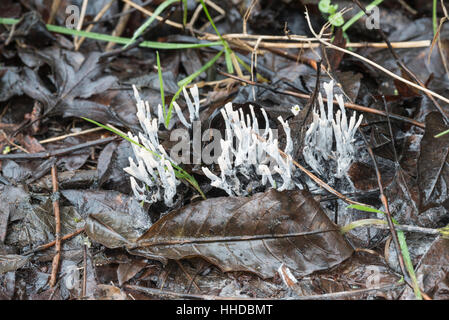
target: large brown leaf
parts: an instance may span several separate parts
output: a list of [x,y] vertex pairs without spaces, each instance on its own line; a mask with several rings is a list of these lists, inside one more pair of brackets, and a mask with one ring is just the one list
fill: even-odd
[[430,112],[426,118],[426,130],[421,142],[421,147],[420,156],[418,162],[418,179],[421,198],[421,212],[441,204],[449,197],[449,135],[445,135],[439,138],[433,137],[437,134],[447,130],[447,126],[445,125],[441,115],[437,112]]
[[138,247],[131,250],[133,253],[161,260],[186,258],[199,256],[214,264],[224,271],[248,271],[253,272],[264,278],[273,277],[279,267],[283,263],[298,275],[306,275],[318,270],[323,270],[336,265],[348,258],[353,251],[338,230],[337,226],[333,224],[308,192],[304,191],[289,191],[279,192],[272,190],[250,197],[227,197],[210,199],[175,210],[157,221],[137,242]]

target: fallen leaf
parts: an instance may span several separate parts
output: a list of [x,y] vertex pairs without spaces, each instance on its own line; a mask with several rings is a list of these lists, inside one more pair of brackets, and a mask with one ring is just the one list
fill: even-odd
[[144,262],[139,260],[135,260],[128,263],[120,263],[117,269],[117,276],[119,283],[120,287],[121,286],[126,282],[131,279],[147,265],[148,264]]
[[18,255],[11,254],[9,255],[0,255],[0,274],[2,274],[7,272],[14,271],[22,267],[28,262],[29,258],[29,257]]
[[[419,284],[423,291],[429,295],[432,299],[441,300],[449,300],[449,239],[439,238],[434,242],[430,248],[420,261],[419,266],[416,271],[416,276]],[[407,287],[400,299],[414,299],[414,291]]]
[[421,203],[420,210],[422,212],[428,209],[439,205],[449,198],[449,164],[448,160],[449,148],[449,135],[444,135],[436,139],[434,136],[448,129],[441,115],[437,112],[432,112],[426,116],[426,130],[421,142],[421,149],[418,164],[418,184],[420,192]]
[[163,261],[170,259],[180,259],[199,256],[217,266],[223,271],[247,271],[255,273],[263,278],[274,277],[281,262],[299,276],[306,275],[318,270],[327,269],[340,263],[351,256],[353,250],[310,194],[305,191],[291,191],[279,192],[271,190],[251,197],[226,197],[210,199],[181,208],[170,213],[158,220],[136,243],[137,247],[129,252]]
[[[103,73],[103,65],[100,61],[101,52],[91,52],[85,56],[79,53],[55,47],[51,47],[42,50],[20,49],[20,56],[25,64],[30,63],[40,65],[48,65],[53,72],[45,78],[42,77],[39,71],[25,66],[21,68],[8,68],[2,79],[0,87],[0,100],[4,101],[12,96],[24,94],[33,99],[42,103],[45,109],[43,115],[61,115],[65,117],[87,117],[102,122],[113,122],[114,118],[109,111],[109,105],[104,105],[89,99],[95,95],[101,94],[117,83],[117,77]],[[31,62],[30,56],[34,57]],[[121,123],[115,121],[116,125]]]
[[136,199],[120,193],[111,191],[71,190],[64,190],[60,192],[77,210],[82,217],[86,219],[86,233],[93,241],[98,242],[109,248],[115,248],[122,247],[134,241],[146,231],[151,225],[150,218]]

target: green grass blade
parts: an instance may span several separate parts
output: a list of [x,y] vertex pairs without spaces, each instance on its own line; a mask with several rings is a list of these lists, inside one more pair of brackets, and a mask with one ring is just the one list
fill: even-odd
[[360,210],[361,211],[376,213],[386,214],[384,212],[374,208],[366,206],[354,204],[352,204],[347,207],[347,208]]
[[[344,33],[350,27],[363,16],[366,14],[362,11],[360,11],[349,20],[343,25],[342,30]],[[373,0],[367,7],[366,5],[366,10],[367,12],[371,10],[374,7],[379,5],[384,1],[382,0]]]
[[165,103],[164,90],[163,83],[162,70],[160,62],[159,52],[157,50],[156,55],[157,61],[158,73],[160,88],[161,99],[162,103],[163,113],[164,119],[165,119],[167,115],[166,112]]
[[[177,178],[186,180],[188,182],[197,190],[204,199],[206,199],[205,195],[200,188],[198,183],[195,178],[180,167],[174,163],[170,161],[170,163],[174,169],[175,174]],[[147,151],[160,158],[162,157],[157,153],[156,153],[137,142],[132,139],[125,134],[115,129],[88,118],[83,117],[81,118],[85,120],[105,129],[111,132],[140,147],[145,149]]]
[[[236,54],[235,56],[239,64],[244,67],[244,69],[251,73],[251,67],[248,65]],[[263,77],[260,73],[256,73],[256,79],[261,81],[264,82],[269,82],[269,80]]]
[[416,276],[410,256],[407,244],[406,243],[406,239],[403,231],[397,229],[398,239],[404,260],[405,265],[411,279],[415,296],[417,299],[422,300],[422,297],[418,282]]
[[449,130],[445,130],[447,131],[444,131],[434,136],[434,138],[438,138],[449,133]]
[[183,6],[183,26],[185,27],[187,24],[187,19],[188,11],[187,9],[188,5],[187,0],[182,0]]
[[[109,42],[114,42],[120,44],[125,45],[131,42],[131,38],[118,37],[105,34],[98,33],[72,29],[64,27],[53,25],[45,25],[50,32],[54,32],[69,35],[83,37],[95,40]],[[213,42],[196,44],[182,43],[166,43],[151,41],[145,41],[139,44],[140,47],[150,48],[154,49],[175,50],[193,48],[198,48],[214,46],[218,45],[222,45],[222,41],[217,41]],[[20,21],[17,19],[4,18],[0,18],[0,24],[13,25]]]
[[167,116],[165,120],[166,122],[165,124],[167,128],[168,126],[172,116],[173,102],[177,100],[182,91],[182,87],[178,89],[178,90],[173,97],[171,101],[167,112]]
[[363,219],[361,220],[357,220],[350,223],[340,228],[340,233],[344,234],[356,228],[364,226],[375,225],[386,225],[387,223],[386,221],[379,219]]
[[218,53],[209,61],[205,64],[199,69],[187,77],[183,79],[178,82],[178,86],[181,87],[188,85],[191,82],[203,72],[204,72],[214,64],[220,57],[223,53],[223,50]]
[[231,58],[232,51],[226,49],[225,52],[225,60],[228,73],[232,74],[233,72],[234,74],[234,69],[232,61],[232,56]]
[[[404,232],[401,230],[396,230],[400,247],[401,252],[404,259],[405,266],[410,277],[411,278],[415,296],[416,298],[422,300],[422,296],[419,287],[411,260],[407,244],[406,243]],[[352,204],[346,208],[352,208],[367,212],[374,212],[381,213],[387,215],[381,211],[374,208],[365,206]],[[392,217],[393,224],[398,224],[398,222]],[[345,226],[345,228],[349,226]]]
[[434,35],[436,35],[438,27],[437,18],[437,0],[433,0],[433,12],[432,16],[433,28]]
[[191,82],[203,72],[205,71],[213,65],[223,53],[223,49],[215,56],[198,70],[193,73],[187,77],[178,82],[178,86],[180,87],[173,97],[169,106],[166,119],[165,119],[167,128],[171,119],[173,108],[173,103],[179,96],[182,91],[182,88],[189,84]]
[[227,43],[218,30],[213,20],[210,15],[206,5],[204,2],[204,0],[200,0],[201,3],[204,11],[206,15],[214,30],[221,40],[226,53],[226,60],[225,58],[228,73],[233,73],[234,69],[232,63],[231,54],[232,50],[231,49]]
[[132,44],[141,34],[145,32],[145,31],[151,24],[156,18],[158,16],[169,6],[176,2],[178,2],[181,0],[166,0],[161,3],[156,9],[151,17],[135,31],[131,40],[128,44],[126,44],[124,48],[125,48]]
[[206,5],[204,2],[204,0],[200,0],[201,3],[204,11],[206,15],[214,30],[219,37],[224,43],[225,41],[218,30],[213,20],[210,15]]
[[[147,149],[144,146],[132,139],[130,137],[123,133],[110,127],[100,123],[94,120],[88,118],[82,117],[81,118],[98,126],[113,133],[134,144],[142,148],[143,148]],[[151,152],[153,151],[146,149]]]

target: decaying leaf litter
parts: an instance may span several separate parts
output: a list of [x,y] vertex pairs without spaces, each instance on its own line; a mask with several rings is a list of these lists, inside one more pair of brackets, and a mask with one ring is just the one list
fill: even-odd
[[[130,299],[222,298],[317,299],[447,299],[448,167],[449,135],[436,136],[447,129],[447,34],[445,1],[437,4],[437,20],[432,18],[432,2],[418,0],[405,4],[379,1],[379,28],[370,28],[376,16],[352,18],[370,7],[371,1],[244,1],[217,3],[210,1],[80,1],[46,1],[2,2],[0,34],[0,146],[2,150],[0,184],[0,298],[5,299]],[[81,9],[81,21],[71,27],[68,7]],[[61,246],[60,257],[55,257],[55,248]]]

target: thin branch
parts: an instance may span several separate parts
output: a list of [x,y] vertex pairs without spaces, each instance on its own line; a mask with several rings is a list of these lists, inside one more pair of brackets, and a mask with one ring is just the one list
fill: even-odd
[[53,259],[52,266],[52,271],[50,281],[50,287],[52,287],[56,284],[57,276],[61,254],[61,223],[59,201],[59,189],[57,177],[57,171],[56,164],[53,164],[51,170],[53,189],[53,198],[54,196],[53,204],[53,208],[55,219],[55,247],[56,253]]
[[[31,254],[48,249],[56,245],[56,241],[53,241],[46,244],[40,246],[36,248],[23,253],[23,255],[27,255]],[[73,232],[62,237],[61,238],[60,240],[63,241],[70,239],[81,233],[85,231],[85,227],[78,229]]]
[[118,138],[115,135],[114,137],[110,137],[96,140],[65,148],[44,152],[25,154],[20,153],[18,154],[12,154],[0,155],[0,160],[18,160],[39,159],[43,159],[52,157],[57,156],[62,156],[81,149],[91,147],[108,143]]
[[437,93],[422,86],[416,84],[397,75],[389,70],[378,64],[356,53],[340,47],[334,45],[321,38],[321,33],[324,31],[322,30],[319,35],[315,32],[311,24],[310,18],[306,7],[306,19],[308,23],[310,30],[319,42],[328,47],[345,53],[353,56],[357,58],[362,61],[367,63],[388,75],[395,79],[400,81],[408,85],[421,91],[429,94],[449,104],[449,99]]
[[[300,98],[306,99],[310,99],[312,95],[304,94],[288,90],[283,91],[275,89],[272,87],[265,84],[259,83],[242,78],[236,76],[222,71],[217,69],[217,72],[227,77],[249,84],[253,85],[258,86],[271,91],[275,93],[293,96]],[[384,111],[362,106],[352,103],[345,102],[345,107],[354,110],[361,112],[365,112],[382,116],[388,116]],[[419,127],[423,129],[425,128],[425,124],[417,121],[413,119],[399,115],[393,114],[390,113],[390,117],[396,120],[403,121]],[[327,98],[323,98],[323,102],[327,102]],[[337,100],[333,100],[334,104],[338,104]]]
[[[379,27],[377,30],[386,44],[388,48],[396,62],[399,66],[403,70],[421,87],[426,88],[423,82],[408,68],[399,56],[392,47],[390,42],[384,32]],[[430,93],[426,92],[425,93],[428,97],[433,103],[438,111],[440,112],[447,122],[449,122],[449,118],[440,105]],[[367,13],[365,7],[361,4],[359,0],[353,0],[360,8],[366,15]]]

